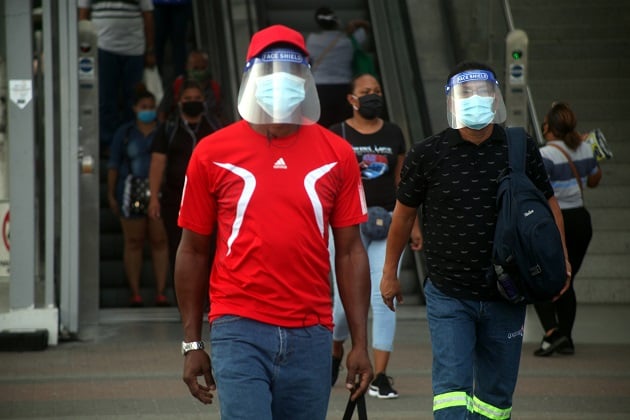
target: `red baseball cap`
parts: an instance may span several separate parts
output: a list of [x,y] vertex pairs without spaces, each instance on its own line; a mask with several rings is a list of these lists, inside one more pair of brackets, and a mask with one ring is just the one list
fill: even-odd
[[289,44],[297,48],[307,56],[309,55],[305,45],[304,38],[302,34],[284,25],[273,25],[259,31],[253,35],[248,50],[246,60],[248,61],[252,58],[257,56],[272,44],[281,43]]

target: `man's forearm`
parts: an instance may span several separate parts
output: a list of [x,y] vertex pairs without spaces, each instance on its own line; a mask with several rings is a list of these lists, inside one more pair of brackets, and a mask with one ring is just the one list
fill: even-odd
[[386,252],[383,273],[387,273],[391,274],[397,272],[400,258],[405,247],[408,241],[413,227],[417,217],[417,210],[413,208],[405,206],[397,202],[393,215],[387,239]]
[[184,341],[199,341],[201,338],[201,328],[203,321],[202,317],[204,309],[205,298],[208,294],[209,262],[208,255],[204,256],[182,250],[177,253],[175,272],[175,288],[184,331]]
[[345,312],[353,344],[357,346],[367,346],[367,322],[370,300],[370,291],[371,287],[368,261],[366,252],[359,250],[346,255],[336,255],[336,269],[338,288]]

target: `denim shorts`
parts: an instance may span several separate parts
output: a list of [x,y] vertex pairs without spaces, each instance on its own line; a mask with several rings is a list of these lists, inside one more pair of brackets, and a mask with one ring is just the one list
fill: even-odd
[[285,328],[262,323],[250,319],[234,316],[223,316],[213,321],[210,335],[213,372],[217,388],[222,419],[282,420],[325,420],[331,388],[331,360],[332,336],[330,330],[320,325],[301,328]]

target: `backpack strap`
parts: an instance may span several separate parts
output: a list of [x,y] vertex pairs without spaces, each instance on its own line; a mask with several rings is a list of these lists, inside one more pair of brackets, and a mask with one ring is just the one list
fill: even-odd
[[507,139],[508,149],[509,166],[513,172],[525,173],[527,144],[526,135],[525,130],[521,127],[507,127],[505,131]]

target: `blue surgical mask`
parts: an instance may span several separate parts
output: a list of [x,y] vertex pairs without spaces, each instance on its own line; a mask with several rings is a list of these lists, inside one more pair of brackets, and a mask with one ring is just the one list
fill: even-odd
[[137,116],[138,120],[144,123],[150,123],[156,120],[156,112],[155,108],[150,110],[142,110],[138,111]]
[[282,120],[290,116],[295,110],[305,99],[304,79],[285,72],[278,72],[260,77],[256,80],[256,86],[255,97],[258,105],[269,115],[276,120]]
[[475,95],[467,98],[458,99],[456,105],[456,113],[457,120],[467,127],[476,130],[481,130],[493,121],[495,114],[493,108],[494,98]]

